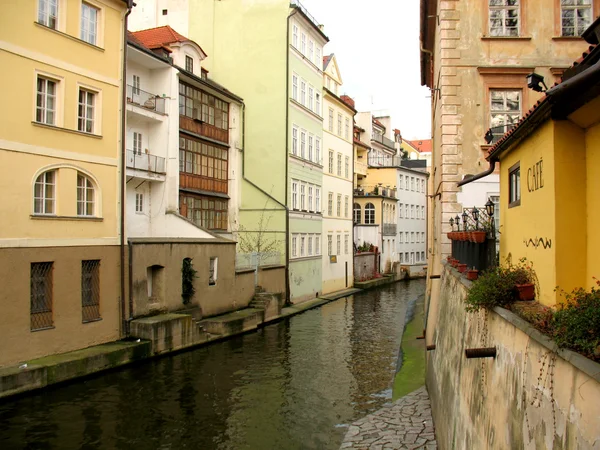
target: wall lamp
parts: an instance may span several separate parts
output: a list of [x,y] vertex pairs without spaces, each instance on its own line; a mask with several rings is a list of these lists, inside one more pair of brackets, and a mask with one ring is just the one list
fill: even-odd
[[494,214],[494,204],[491,200],[491,198],[488,198],[488,200],[486,204],[485,205],[486,211],[489,217],[492,218]]
[[449,221],[451,228],[451,229],[453,232],[454,220],[453,218],[450,218]]
[[[537,92],[546,92],[548,89],[544,81],[544,77],[534,72],[533,72],[526,76],[528,88],[529,88]],[[541,85],[545,88],[543,90]]]
[[457,231],[460,231],[460,218],[457,213],[457,215],[455,217],[455,222],[457,226]]

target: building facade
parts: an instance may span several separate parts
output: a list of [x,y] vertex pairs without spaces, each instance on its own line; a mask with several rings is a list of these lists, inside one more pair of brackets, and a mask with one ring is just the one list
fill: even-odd
[[0,367],[50,354],[78,349],[118,339],[122,332],[124,259],[120,250],[124,230],[122,220],[121,122],[125,29],[125,15],[129,5],[123,1],[109,0],[12,2],[0,17],[0,60],[4,69],[3,97],[9,108],[4,108],[0,120],[1,188],[4,193],[0,245],[0,276],[7,282],[0,298],[5,310],[0,323],[0,337],[4,343],[0,358]]
[[323,109],[325,117],[323,124],[323,139],[326,164],[323,170],[323,192],[326,197],[326,207],[323,212],[322,245],[322,284],[322,293],[328,293],[344,289],[352,286],[353,278],[353,230],[352,215],[353,193],[353,125],[355,112],[354,103],[348,96],[338,96],[343,83],[335,55],[323,57],[324,68],[323,89]]

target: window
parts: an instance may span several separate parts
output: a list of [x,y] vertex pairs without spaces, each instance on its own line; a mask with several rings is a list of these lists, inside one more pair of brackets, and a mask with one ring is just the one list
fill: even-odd
[[490,90],[490,125],[493,135],[492,143],[496,142],[519,121],[521,114],[521,90]]
[[227,193],[228,187],[228,152],[227,148],[205,143],[201,141],[188,137],[179,137],[180,145],[180,172],[191,175],[188,179],[192,180],[196,178],[196,183],[203,183],[204,189]]
[[55,125],[56,121],[56,106],[57,84],[56,82],[46,78],[38,76],[37,81],[36,120],[37,122],[51,125]]
[[400,253],[399,256],[399,262],[402,263],[403,263],[403,253]]
[[330,192],[328,194],[328,215],[331,216],[333,215],[333,194],[334,193]]
[[81,23],[80,38],[85,41],[95,46],[97,42],[97,33],[99,10],[96,8],[86,3],[82,3],[81,14]]
[[333,169],[334,159],[334,152],[330,150],[329,153],[329,173],[333,174],[334,173]]
[[298,210],[298,200],[297,196],[298,190],[298,182],[294,180],[292,182],[292,209],[296,210],[297,208]]
[[317,187],[315,189],[315,212],[319,213],[319,214],[321,213],[320,204],[320,189],[321,188]]
[[309,235],[307,241],[308,245],[307,246],[307,254],[308,256],[312,256],[313,254],[313,248],[312,243],[313,245],[313,239],[312,235]]
[[314,42],[311,40],[309,40],[308,47],[308,59],[312,62],[313,62],[314,54]]
[[293,74],[292,81],[292,98],[297,101],[298,101],[298,76],[295,74]]
[[415,212],[414,205],[410,205],[410,215],[411,219],[414,219],[415,217]]
[[414,191],[415,189],[415,181],[414,177],[411,177],[411,191]]
[[168,10],[167,9],[163,9],[162,11],[162,15],[165,16],[168,14]]
[[315,111],[320,117],[321,113],[321,102],[320,93],[317,92],[315,95]]
[[347,155],[345,158],[345,178],[349,179],[349,158]]
[[82,311],[82,322],[86,323],[100,319],[100,310],[99,306],[100,300],[100,260],[83,260],[81,266],[81,289]]
[[337,155],[337,175],[341,177],[342,173],[342,155],[343,154],[339,153]]
[[342,235],[338,234],[336,236],[336,255],[340,255],[341,253],[341,236]]
[[96,94],[90,91],[84,89],[80,89],[79,92],[78,115],[78,131],[89,133],[94,133],[95,109],[95,104]]
[[209,285],[216,285],[217,280],[218,258],[216,257],[211,257],[209,261]]
[[305,201],[306,197],[306,187],[305,183],[301,183],[300,186],[300,209],[304,211],[306,210],[306,205]]
[[306,82],[302,79],[301,78],[300,85],[300,102],[304,107],[306,104]]
[[521,197],[520,194],[520,163],[517,163],[509,169],[509,207],[519,206]]
[[341,217],[341,204],[342,196],[341,194],[337,194],[337,203],[336,201],[337,208],[336,206],[337,217]]
[[309,161],[313,161],[313,146],[314,136],[311,134],[309,134],[308,143],[308,159]]
[[353,220],[354,224],[360,224],[361,222],[361,216],[362,210],[360,204],[356,203],[355,203],[353,205]]
[[321,143],[320,138],[316,137],[315,140],[315,161],[317,164],[321,164],[321,159],[320,155],[321,151]]
[[399,182],[398,187],[399,189],[403,189],[403,175],[399,175]]
[[327,238],[328,240],[327,246],[328,244],[328,254],[330,257],[333,253],[333,236],[330,234],[329,233]]
[[181,83],[179,84],[179,114],[190,118],[201,120],[206,124],[211,125],[224,130],[229,130],[228,123],[229,104],[217,98],[194,87]]
[[409,213],[409,205],[407,204],[405,204],[405,218],[410,218]]
[[319,46],[316,46],[315,51],[315,65],[320,69],[318,70],[322,70],[322,66],[321,49]]
[[349,196],[345,196],[344,201],[344,217],[347,218],[349,217]]
[[314,88],[313,87],[309,85],[308,90],[308,107],[312,112],[313,108],[314,90]]
[[423,250],[421,253],[421,260],[424,261],[425,261],[425,253]]
[[298,48],[298,26],[294,24],[293,27],[293,33],[292,42],[294,47],[297,48]]
[[425,206],[421,206],[421,217],[424,221],[425,217]]
[[300,135],[301,139],[300,140],[300,157],[304,159],[305,159],[306,141],[306,132],[305,130],[301,130]]
[[321,254],[320,241],[320,236],[316,235],[318,236],[315,236],[315,253],[316,255],[320,255]]
[[337,119],[337,135],[340,136],[342,135],[342,115],[339,113],[338,112]]
[[295,236],[293,236],[291,240],[291,249],[292,257],[296,257],[297,255],[297,237]]
[[365,207],[365,224],[374,224],[375,222],[375,208],[373,204],[371,203],[367,203]]
[[421,232],[421,243],[425,243],[425,232]]
[[133,132],[133,151],[134,155],[141,155],[142,153],[142,134],[137,132]]
[[30,264],[30,326],[31,330],[39,330],[49,328],[53,326],[52,308],[53,304],[53,262],[38,262]]
[[187,55],[185,57],[185,68],[187,72],[193,73],[194,72],[193,67],[193,58]]
[[94,188],[91,180],[87,177],[79,173],[78,172],[77,179],[77,216],[94,216],[95,197]]
[[144,209],[144,197],[143,193],[136,193],[135,210],[136,213],[143,213]]
[[347,141],[349,138],[349,129],[350,131],[349,119],[347,116],[345,119],[345,126],[344,137]]
[[581,36],[583,32],[588,28],[592,20],[592,0],[561,0],[561,24],[562,36]]
[[308,188],[308,201],[307,210],[312,212],[313,210],[314,212],[313,205],[313,186],[309,185]]
[[399,205],[399,214],[400,218],[403,218],[404,217],[403,210],[403,205],[401,202]]
[[344,237],[344,252],[347,256],[349,253],[349,236],[347,233]]
[[519,0],[489,0],[489,30],[490,36],[511,36],[509,37],[519,36],[519,21],[520,11]]
[[413,232],[411,232],[411,243],[415,243],[415,233]]
[[298,151],[298,128],[295,126],[294,125],[292,132],[292,153],[293,155],[297,155]]
[[410,183],[409,178],[407,175],[405,178],[405,190],[409,190]]
[[425,180],[421,180],[421,192],[424,193],[425,193]]
[[53,29],[57,29],[58,21],[58,0],[38,0],[38,22],[41,24]]
[[405,233],[401,232],[399,234],[399,243],[401,243],[401,245],[404,241],[404,234]]
[[333,127],[334,113],[332,108],[329,108],[329,119],[328,130],[331,132],[333,132]]
[[303,257],[305,256],[305,238],[306,237],[302,236],[300,238],[300,256]]
[[55,214],[55,203],[56,199],[55,195],[56,181],[56,171],[52,170],[42,173],[37,178],[34,187],[34,214],[43,214],[48,215]]
[[301,46],[300,50],[302,54],[305,54],[306,52],[306,37],[305,33],[301,33]]
[[132,78],[132,93],[135,95],[139,95],[140,93],[140,77],[136,75],[133,75]]
[[180,194],[180,213],[199,226],[208,229],[227,230],[228,222],[228,200],[211,197],[189,194]]

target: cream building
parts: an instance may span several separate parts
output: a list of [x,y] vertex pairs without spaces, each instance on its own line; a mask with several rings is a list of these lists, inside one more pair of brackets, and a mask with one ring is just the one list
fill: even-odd
[[124,312],[125,274],[124,243],[122,149],[122,113],[125,31],[125,14],[132,3],[119,0],[38,0],[4,2],[0,19],[0,64],[3,68],[2,96],[5,106],[0,113],[0,190],[4,193],[0,217],[0,279],[5,281],[0,300],[4,308],[0,322],[0,338],[3,343],[0,355],[0,367],[33,358],[82,348],[118,339],[121,335]]
[[322,259],[322,292],[329,293],[353,286],[353,230],[352,215],[353,181],[353,117],[356,112],[352,99],[346,96],[340,96],[342,80],[335,55],[323,57],[323,109],[326,119],[323,124],[323,147],[327,160],[323,173],[322,190],[327,199],[327,207],[323,213],[322,246],[322,254],[327,256]]

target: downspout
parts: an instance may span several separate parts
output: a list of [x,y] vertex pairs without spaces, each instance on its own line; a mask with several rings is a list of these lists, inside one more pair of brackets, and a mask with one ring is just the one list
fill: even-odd
[[126,92],[127,46],[127,31],[128,17],[132,10],[133,4],[133,0],[127,0],[127,11],[124,17],[123,46],[122,75],[121,136],[121,162],[120,205],[120,278],[121,290],[120,295],[121,323],[121,338],[128,334],[128,323],[126,319],[125,302],[126,289],[125,285],[126,279],[125,270],[125,216],[126,212],[125,208],[126,192],[125,174],[126,160]]
[[460,187],[464,185],[475,181],[488,176],[489,175],[494,172],[497,159],[493,158],[489,160],[490,164],[487,170],[478,174],[465,176],[464,179],[457,183],[457,186]]

